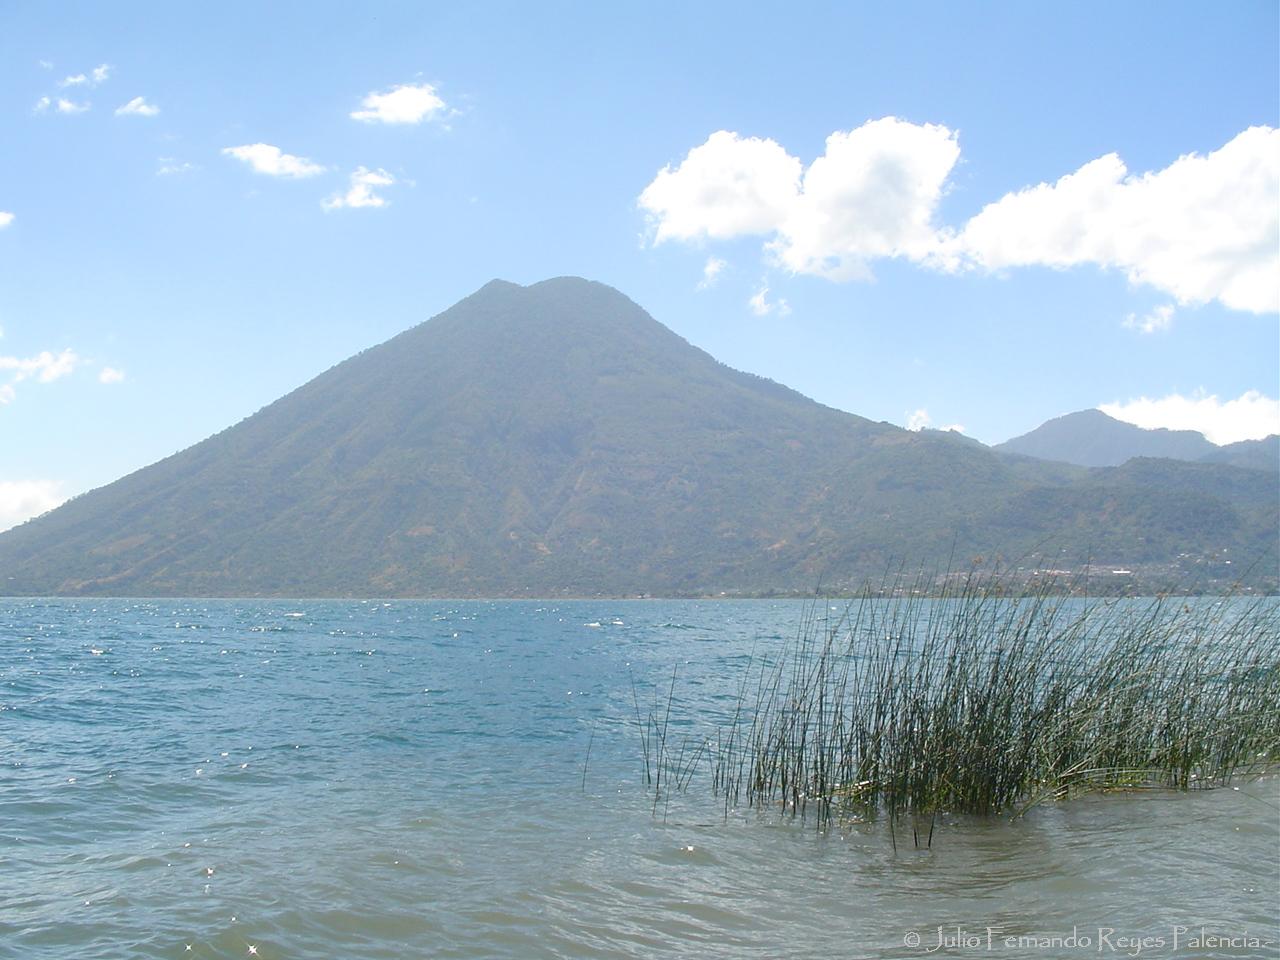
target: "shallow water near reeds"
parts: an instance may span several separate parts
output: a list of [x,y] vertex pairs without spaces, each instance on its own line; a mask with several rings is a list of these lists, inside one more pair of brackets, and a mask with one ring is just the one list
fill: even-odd
[[712,793],[709,770],[695,771],[686,791],[655,802],[645,785],[637,714],[665,708],[676,672],[668,743],[695,742],[732,711],[745,669],[793,640],[805,608],[798,602],[0,601],[0,958],[153,957],[893,957],[1276,956],[1280,881],[1280,786],[1274,778],[1206,792],[1117,794],[1037,807],[1020,821],[943,818],[928,849],[878,823],[830,828],[725,808]]

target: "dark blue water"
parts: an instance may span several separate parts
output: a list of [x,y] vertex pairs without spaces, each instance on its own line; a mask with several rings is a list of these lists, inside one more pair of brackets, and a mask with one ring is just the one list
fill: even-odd
[[[673,669],[677,672],[674,736],[729,709],[748,658],[780,649],[796,632],[803,607],[794,602],[603,602],[54,601],[0,600],[0,957],[608,957],[1135,956],[1123,938],[1158,937],[1140,956],[1274,956],[1280,884],[1280,793],[1274,780],[1189,795],[1112,796],[1040,808],[1023,820],[950,823],[926,851],[892,843],[879,824],[832,830],[722,810],[705,776],[657,810],[644,786],[636,712],[666,701]],[[1061,940],[1075,929],[1091,946]]]

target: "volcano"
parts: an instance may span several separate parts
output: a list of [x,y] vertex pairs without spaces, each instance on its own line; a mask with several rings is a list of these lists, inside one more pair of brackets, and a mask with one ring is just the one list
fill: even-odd
[[617,290],[585,279],[560,278],[524,286],[496,280],[435,317],[341,363],[231,428],[0,535],[0,593],[19,595],[385,597],[499,597],[760,595],[845,587],[899,565],[968,563],[973,556],[1034,563],[1045,552],[1149,571],[1171,583],[1199,578],[1228,558],[1261,558],[1260,570],[1274,578],[1279,483],[1273,474],[1225,465],[1139,458],[1119,467],[1094,470],[1005,455],[946,432],[912,432],[825,407],[775,382],[729,368],[677,336]]

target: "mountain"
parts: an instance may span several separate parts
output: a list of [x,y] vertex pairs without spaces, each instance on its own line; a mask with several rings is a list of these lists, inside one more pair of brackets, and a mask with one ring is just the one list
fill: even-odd
[[1260,472],[1202,463],[1102,472],[1000,456],[948,433],[914,433],[827,408],[771,381],[728,368],[665,328],[622,294],[602,284],[562,277],[525,287],[496,280],[441,314],[336,366],[232,428],[0,535],[0,582],[10,594],[249,596],[444,596],[693,595],[785,592],[854,583],[897,564],[1059,552],[1118,565],[1147,564],[1154,582],[1205,582],[1232,572],[1222,559],[1275,552],[1277,481]]
[[1118,466],[1135,457],[1156,457],[1195,461],[1212,454],[1217,448],[1198,432],[1186,430],[1146,429],[1117,420],[1096,409],[1077,412],[1050,420],[1028,433],[995,446],[996,450],[1090,467]]
[[1263,439],[1242,441],[1221,446],[1199,459],[1205,462],[1228,464],[1247,468],[1280,472],[1280,434],[1274,434]]

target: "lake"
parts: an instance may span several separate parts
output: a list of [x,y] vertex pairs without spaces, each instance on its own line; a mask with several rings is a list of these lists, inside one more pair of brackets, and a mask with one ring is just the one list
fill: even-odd
[[797,601],[575,601],[571,602],[43,600],[0,600],[0,958],[184,957],[832,958],[942,956],[1071,957],[1275,957],[1280,883],[1280,784],[1273,778],[1214,791],[1109,795],[1041,806],[1019,821],[946,819],[928,848],[915,848],[877,822],[816,831],[814,824],[723,808],[705,771],[658,806],[645,786],[637,713],[666,702],[675,671],[674,732],[695,735],[729,710],[750,658],[779,650],[795,635],[804,607]]

